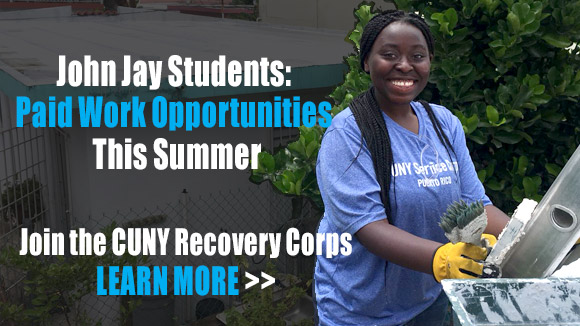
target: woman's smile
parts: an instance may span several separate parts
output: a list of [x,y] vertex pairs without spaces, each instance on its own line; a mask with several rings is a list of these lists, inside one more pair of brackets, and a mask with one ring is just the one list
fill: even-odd
[[412,80],[393,80],[390,82],[396,86],[403,87],[410,87],[414,85],[414,81]]
[[414,88],[415,84],[415,80],[396,79],[398,80],[390,80],[390,82],[394,87],[395,91],[406,93],[407,92],[412,92]]

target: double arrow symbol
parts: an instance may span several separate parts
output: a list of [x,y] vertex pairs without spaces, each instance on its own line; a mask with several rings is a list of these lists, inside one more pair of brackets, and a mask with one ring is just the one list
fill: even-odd
[[[247,272],[245,272],[245,277],[249,278],[250,282],[245,284],[245,289],[247,289],[259,283],[259,278]],[[271,285],[275,282],[275,278],[263,272],[261,272],[261,276],[267,280],[267,282],[266,282],[261,285],[261,289],[263,289]]]

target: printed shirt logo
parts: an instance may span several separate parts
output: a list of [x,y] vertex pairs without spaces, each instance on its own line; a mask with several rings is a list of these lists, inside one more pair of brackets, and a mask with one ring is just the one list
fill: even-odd
[[450,170],[452,172],[457,171],[458,167],[457,161],[451,161],[447,159],[443,160],[436,149],[433,145],[430,139],[426,139],[425,144],[420,153],[418,162],[413,161],[409,162],[393,163],[391,170],[392,177],[411,175],[417,175],[417,187],[438,187],[444,185],[452,184],[452,177],[448,175],[441,175]]

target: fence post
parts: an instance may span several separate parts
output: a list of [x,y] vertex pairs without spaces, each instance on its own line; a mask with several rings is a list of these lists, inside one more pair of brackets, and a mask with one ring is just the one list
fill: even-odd
[[[179,316],[181,320],[178,322],[184,323],[189,320],[193,318],[192,308],[193,304],[192,300],[192,296],[186,295],[181,297],[182,300],[176,301],[176,308],[179,309]],[[180,202],[182,206],[181,226],[189,231],[189,220],[188,197],[188,191],[184,188],[181,193],[181,197]],[[182,255],[182,266],[187,266],[189,259],[189,254]]]

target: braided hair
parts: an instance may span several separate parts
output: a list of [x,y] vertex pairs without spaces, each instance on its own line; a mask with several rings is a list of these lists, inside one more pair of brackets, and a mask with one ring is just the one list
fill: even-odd
[[[367,144],[372,160],[378,182],[381,190],[380,195],[389,223],[393,224],[391,213],[391,206],[389,198],[389,193],[391,181],[391,167],[393,163],[393,156],[388,129],[386,125],[380,108],[375,97],[375,89],[372,87],[351,102],[350,107],[363,137]],[[422,18],[416,14],[393,10],[387,10],[373,17],[366,26],[360,39],[360,53],[361,65],[364,71],[364,63],[367,58],[376,39],[380,33],[385,27],[394,22],[403,22],[411,25],[419,29],[425,38],[430,56],[434,55],[434,40],[428,26]],[[424,107],[435,129],[437,135],[451,159],[450,151],[456,156],[455,152],[439,121],[428,103],[424,101],[419,101]]]

